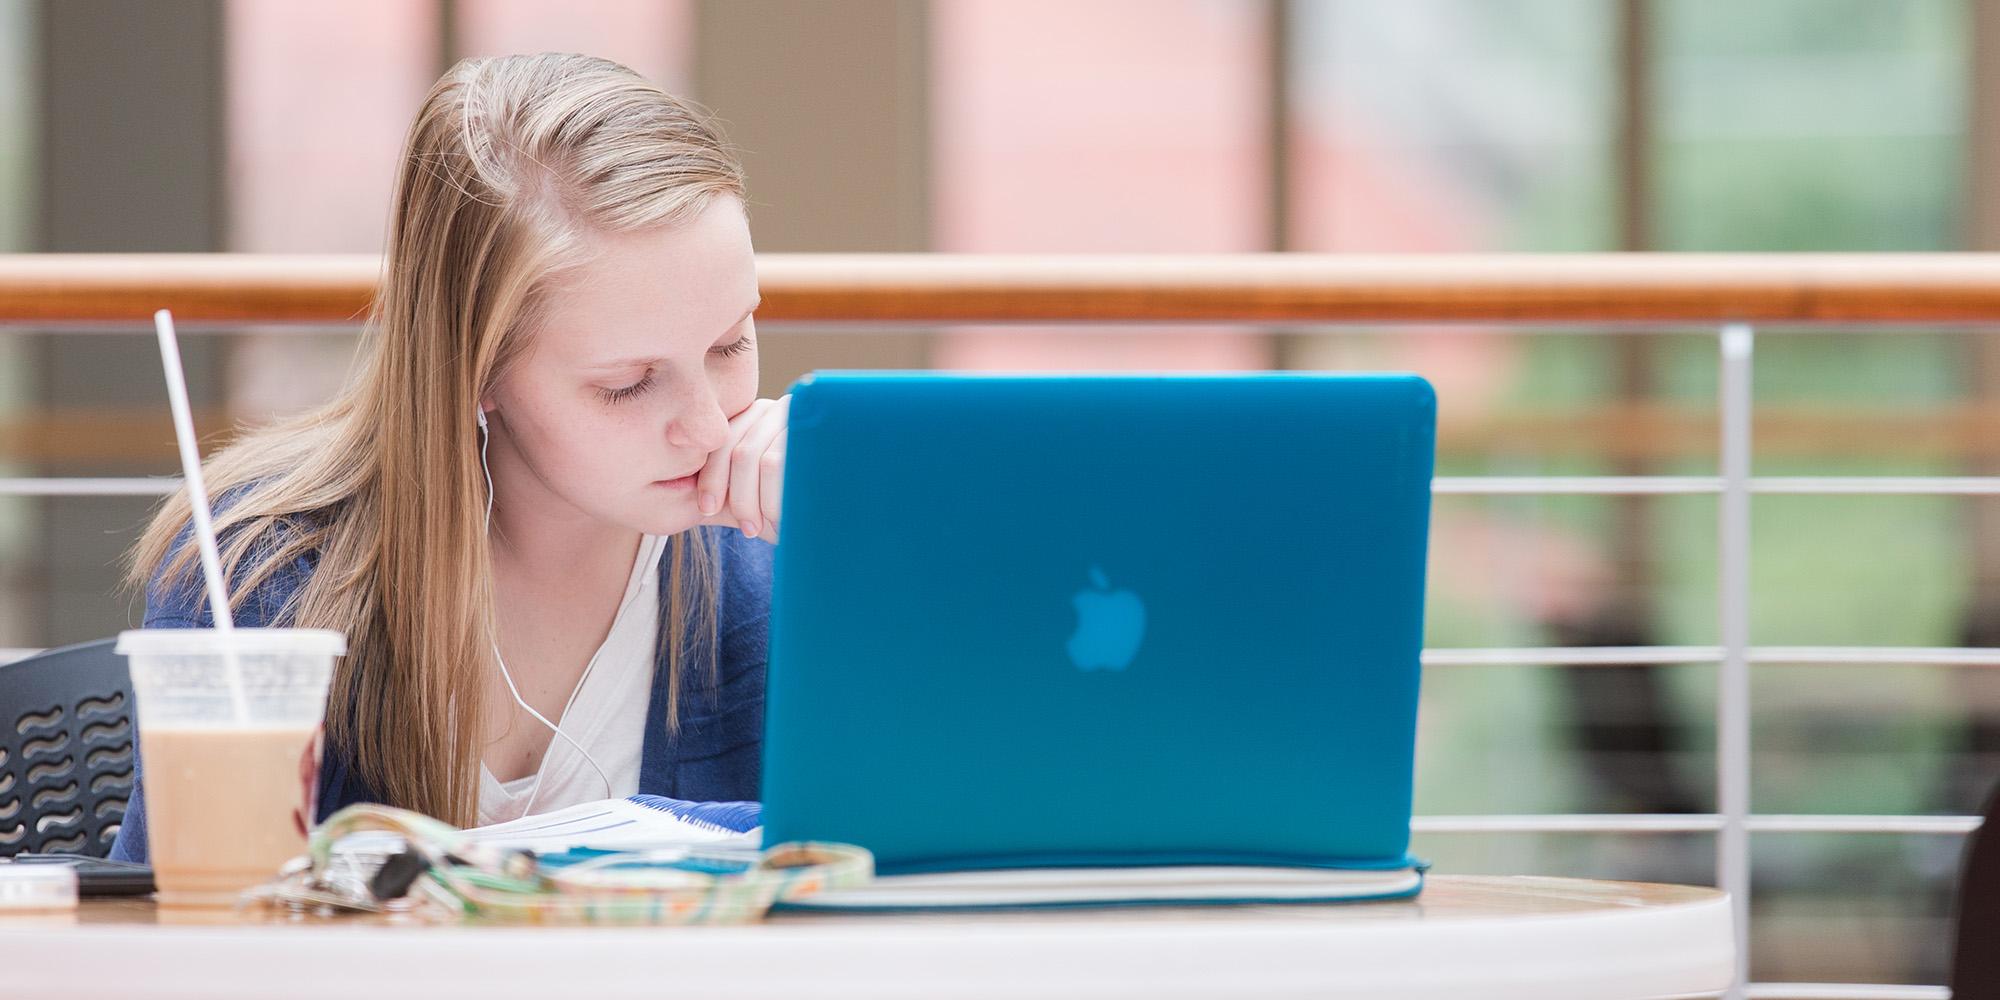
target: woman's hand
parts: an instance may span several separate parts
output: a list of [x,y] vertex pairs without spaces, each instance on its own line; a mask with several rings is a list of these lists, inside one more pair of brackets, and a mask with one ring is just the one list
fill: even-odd
[[717,524],[737,528],[750,537],[762,537],[774,543],[778,541],[782,485],[790,395],[774,399],[758,399],[729,421],[730,435],[724,447],[711,454],[696,479],[697,502],[703,514],[702,524]]
[[301,789],[299,801],[293,808],[293,817],[296,830],[302,838],[307,837],[316,822],[318,777],[323,751],[323,724],[315,728],[311,739],[307,741],[299,762],[299,774]]

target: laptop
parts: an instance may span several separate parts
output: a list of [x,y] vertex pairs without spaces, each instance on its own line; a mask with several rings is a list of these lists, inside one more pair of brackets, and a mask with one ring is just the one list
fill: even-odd
[[807,375],[791,391],[782,543],[777,547],[770,634],[763,783],[764,844],[825,840],[866,846],[883,874],[1166,865],[1416,871],[1408,851],[1435,413],[1434,391],[1420,376],[1397,374],[1006,375],[834,370]]

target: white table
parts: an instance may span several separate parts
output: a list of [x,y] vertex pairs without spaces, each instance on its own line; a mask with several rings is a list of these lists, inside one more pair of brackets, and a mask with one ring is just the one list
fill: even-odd
[[1578,1000],[1707,995],[1723,990],[1733,970],[1731,918],[1727,895],[1707,888],[1530,877],[1436,876],[1415,900],[1328,905],[1042,911],[946,915],[781,915],[751,926],[551,929],[401,925],[351,920],[182,924],[147,900],[89,901],[75,915],[0,919],[0,979],[10,996],[160,998],[586,997],[1326,997]]

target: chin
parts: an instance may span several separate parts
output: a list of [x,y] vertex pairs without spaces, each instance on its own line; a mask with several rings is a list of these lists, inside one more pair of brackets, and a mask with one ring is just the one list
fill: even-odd
[[701,520],[699,513],[691,508],[686,512],[652,510],[645,512],[626,522],[630,526],[646,534],[663,536],[676,534],[697,526]]

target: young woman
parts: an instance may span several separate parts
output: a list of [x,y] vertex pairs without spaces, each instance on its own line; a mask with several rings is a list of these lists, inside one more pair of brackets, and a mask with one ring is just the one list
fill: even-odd
[[[600,59],[554,54],[463,61],[428,94],[407,137],[397,183],[383,275],[354,384],[326,407],[242,438],[207,466],[237,624],[336,628],[348,637],[329,695],[314,811],[320,818],[353,801],[376,801],[423,811],[465,827],[597,798],[647,792],[687,799],[755,799],[759,773],[771,544],[777,536],[788,399],[760,399],[753,313],[759,301],[740,165],[705,118],[627,69]],[[184,493],[165,504],[134,551],[133,582],[145,585],[147,628],[209,627]],[[142,770],[112,857],[146,860]]]

